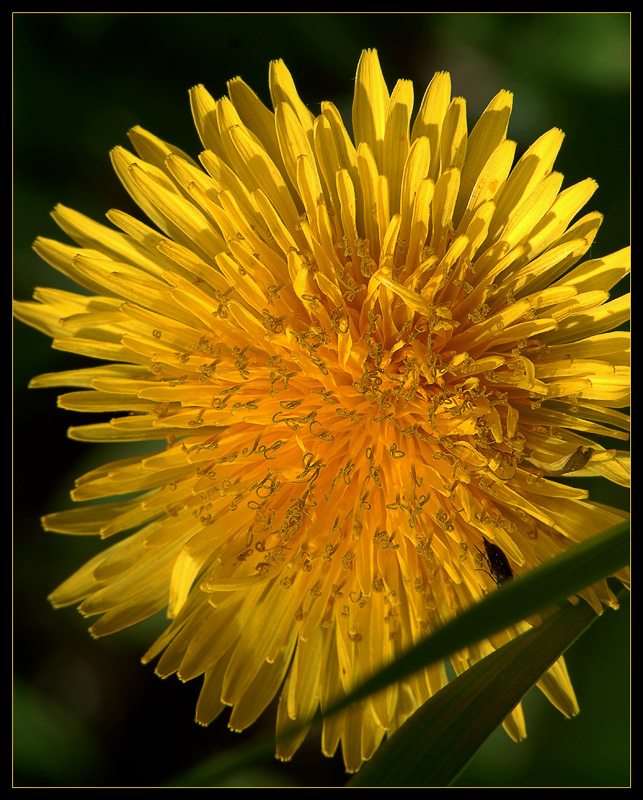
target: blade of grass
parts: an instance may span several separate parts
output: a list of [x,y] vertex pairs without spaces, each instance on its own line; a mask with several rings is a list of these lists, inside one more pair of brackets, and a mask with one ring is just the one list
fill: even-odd
[[618,571],[629,563],[629,522],[624,522],[578,545],[512,582],[503,584],[501,588],[420,642],[327,711],[329,715],[433,663],[555,605],[594,583]]
[[531,629],[475,664],[451,682],[416,711],[398,731],[382,745],[376,754],[348,784],[348,788],[367,787],[448,787],[490,735],[516,706],[528,691],[563,653],[598,617],[590,607],[584,604],[576,606],[568,605],[549,617],[541,627]]
[[[285,735],[291,735],[367,696],[423,668],[518,622],[551,607],[592,584],[618,571],[629,564],[629,522],[623,522],[562,554],[517,580],[505,584],[498,590],[405,653],[322,715],[318,713],[312,721],[294,721],[291,730]],[[220,754],[174,780],[172,786],[214,786],[238,770],[260,762],[274,753],[274,736],[265,734],[230,752]]]
[[252,767],[264,764],[274,757],[275,749],[275,734],[263,734],[227,750],[217,753],[212,757],[205,760],[165,784],[165,788],[176,788],[215,787],[220,786],[229,778],[239,773],[246,772]]

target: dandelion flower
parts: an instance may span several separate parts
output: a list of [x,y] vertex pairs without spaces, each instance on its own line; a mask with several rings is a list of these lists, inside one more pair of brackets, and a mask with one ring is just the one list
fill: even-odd
[[[107,421],[70,428],[71,438],[88,442],[158,441],[158,449],[95,468],[77,481],[71,497],[89,503],[44,517],[46,530],[116,539],[51,594],[54,606],[78,605],[95,636],[110,634],[165,610],[169,626],[145,655],[160,675],[204,679],[195,718],[206,725],[229,706],[229,727],[245,730],[278,695],[277,730],[326,708],[409,647],[496,588],[495,582],[521,574],[625,518],[623,513],[590,500],[586,491],[554,480],[562,474],[592,475],[627,484],[626,453],[600,445],[596,435],[627,439],[629,336],[618,328],[628,317],[627,297],[608,298],[611,287],[628,272],[628,249],[582,262],[602,221],[597,212],[575,219],[597,187],[592,179],[562,189],[563,176],[552,169],[564,135],[550,129],[519,157],[507,133],[513,95],[500,91],[469,133],[464,99],[452,98],[449,74],[434,75],[413,118],[413,83],[401,79],[389,94],[375,50],[363,52],[357,69],[350,136],[335,105],[325,101],[316,117],[301,100],[283,61],[270,64],[271,111],[239,77],[228,83],[228,96],[216,101],[201,85],[190,91],[192,112],[204,150],[196,160],[139,127],[129,131],[135,154],[119,146],[111,154],[115,172],[149,221],[111,210],[108,227],[60,205],[52,214],[73,245],[38,238],[36,252],[86,291],[37,290],[34,302],[17,302],[17,317],[53,337],[54,348],[100,360],[98,365],[36,377],[34,387],[74,387],[58,399],[61,408],[109,414]],[[354,772],[415,709],[447,683],[446,666],[440,663],[332,717],[323,726],[322,750],[330,756],[341,746],[346,768]],[[567,716],[578,708],[562,658],[538,685]],[[452,658],[456,674],[526,627],[525,623]],[[605,581],[581,593],[596,612],[617,602]],[[519,707],[504,723],[515,740],[526,734]],[[291,758],[304,734],[279,743],[277,757]]]

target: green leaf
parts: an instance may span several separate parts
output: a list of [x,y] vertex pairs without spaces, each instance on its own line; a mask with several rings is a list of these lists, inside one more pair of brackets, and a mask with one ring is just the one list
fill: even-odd
[[245,773],[250,769],[264,763],[274,756],[275,750],[275,735],[260,735],[249,741],[228,750],[218,753],[211,758],[207,759],[164,785],[169,788],[188,787],[214,787],[228,785],[227,781],[234,775]]
[[[629,522],[623,522],[564,553],[518,579],[502,585],[500,589],[422,641],[338,703],[323,716],[328,716],[435,662],[559,603],[594,583],[615,573],[629,564]],[[411,785],[448,785],[489,734],[515,706],[525,692],[558,657],[550,654],[560,647],[562,652],[597,616],[585,603],[574,606],[565,602],[563,609],[546,620],[541,627],[530,630],[480,662],[446,687],[413,715],[407,723],[422,726],[420,720],[453,701],[452,693],[461,691],[466,678],[490,682],[488,692],[507,687],[517,699],[507,708],[507,700],[498,700],[493,713],[484,705],[466,713],[464,726],[471,726],[471,740],[455,727],[461,744],[458,756],[451,754],[452,762],[448,775],[431,776],[432,783],[413,781]],[[234,752],[223,753],[172,782],[173,786],[218,786],[231,774],[261,760],[274,752],[274,736],[261,736]],[[295,722],[288,735],[306,727],[303,723]],[[366,765],[358,774],[360,780],[369,781]],[[440,739],[441,727],[432,722],[430,728]],[[505,658],[516,660],[509,669],[502,662]],[[405,785],[384,781],[376,785]],[[389,746],[386,742],[379,752],[386,752]],[[323,717],[319,713],[312,722],[319,722]],[[543,637],[552,636],[550,645]],[[538,653],[549,654],[542,660]],[[379,753],[371,761],[379,762]],[[524,667],[525,681],[520,677]],[[452,721],[454,726],[464,723]]]
[[496,591],[458,617],[430,635],[363,684],[329,711],[329,715],[394,683],[439,660],[447,658],[454,653],[549,608],[624,567],[629,563],[629,522],[623,522],[567,551],[516,580],[504,584]]
[[416,711],[394,735],[384,743],[376,754],[349,783],[349,787],[384,786],[407,787],[448,787],[489,736],[515,707],[527,692],[563,653],[598,617],[590,607],[584,604],[564,607],[547,619],[541,627],[531,629],[475,664],[451,682]]
[[82,781],[103,767],[104,755],[100,742],[85,725],[45,695],[19,678],[15,678],[13,685],[13,758],[14,774],[24,780],[30,780],[29,788],[35,787],[66,786],[71,781]]

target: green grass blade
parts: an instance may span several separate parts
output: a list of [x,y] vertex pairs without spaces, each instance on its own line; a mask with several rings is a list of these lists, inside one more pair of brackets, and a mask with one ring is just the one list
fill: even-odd
[[187,770],[165,784],[165,788],[176,788],[215,787],[223,785],[232,777],[238,774],[246,772],[252,768],[266,763],[275,756],[275,739],[274,734],[262,734],[248,741],[218,753]]
[[[505,584],[482,601],[414,647],[357,689],[327,712],[326,717],[437,661],[559,603],[577,592],[625,567],[629,562],[629,522],[624,522],[562,554],[524,576]],[[228,754],[221,754],[172,782],[171,786],[215,786],[236,770],[255,763],[274,751],[274,737],[264,736],[250,742],[228,760]],[[564,603],[565,619],[574,612],[591,621],[597,615],[583,603],[575,607]],[[494,662],[487,660],[498,654],[493,654],[467,671],[466,676],[474,670],[490,669]],[[520,650],[525,644],[522,636],[508,644]],[[494,718],[494,728],[499,724],[507,713],[498,711]],[[307,725],[294,721],[291,732],[295,733]],[[547,625],[528,632],[533,637],[537,631],[550,630],[548,619]],[[320,722],[322,715],[317,714],[312,723]],[[449,688],[450,684],[435,697],[439,697]]]
[[430,664],[443,659],[460,650],[545,610],[598,581],[618,571],[629,563],[629,522],[623,522],[583,543],[576,546],[520,578],[505,584],[482,601],[416,645],[359,687],[327,713],[332,713],[383,688],[408,676]]
[[541,627],[531,629],[472,666],[419,708],[349,783],[348,787],[448,787],[489,736],[515,707],[528,691],[563,653],[598,617],[588,605],[565,606],[547,619]]

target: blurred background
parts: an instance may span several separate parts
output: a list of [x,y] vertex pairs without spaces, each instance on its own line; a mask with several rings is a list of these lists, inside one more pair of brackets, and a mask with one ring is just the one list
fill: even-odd
[[[37,285],[75,289],[31,251],[35,236],[60,237],[49,211],[59,202],[101,221],[110,207],[136,213],[109,164],[109,149],[127,143],[126,130],[138,124],[195,156],[201,148],[191,121],[187,90],[202,82],[215,97],[226,93],[226,80],[239,75],[268,103],[268,61],[283,57],[293,75],[301,96],[314,111],[322,100],[334,100],[349,122],[355,70],[361,49],[376,47],[390,88],[399,77],[414,80],[417,103],[435,70],[451,71],[454,94],[466,97],[470,126],[502,87],[516,94],[508,136],[518,141],[519,153],[550,127],[560,127],[567,135],[555,167],[565,175],[565,186],[592,176],[600,185],[589,206],[606,215],[591,255],[607,254],[629,243],[630,97],[630,21],[628,13],[150,13],[13,13],[13,289],[15,298],[28,299]],[[45,596],[102,546],[98,541],[43,533],[39,520],[44,513],[68,508],[75,478],[94,467],[124,455],[123,446],[86,446],[66,439],[66,427],[89,419],[56,409],[55,390],[27,391],[27,383],[36,374],[81,366],[81,359],[51,350],[48,338],[18,323],[14,329],[14,483],[13,638],[14,786],[139,787],[164,785],[207,758],[249,740],[275,723],[273,708],[245,735],[228,732],[224,715],[207,729],[193,723],[199,680],[183,685],[173,677],[164,682],[139,660],[164,622],[154,619],[131,630],[94,642],[87,632],[87,623],[72,609],[53,612]],[[535,690],[525,700],[529,739],[517,746],[501,730],[492,736],[458,779],[459,787],[618,787],[630,785],[629,607],[616,612],[607,611],[568,652],[567,661],[581,708],[580,717],[567,721]],[[229,786],[342,786],[346,781],[341,760],[321,757],[318,736],[311,735],[289,766],[270,760],[260,768],[232,776]],[[627,508],[627,492],[589,485],[594,497]]]

